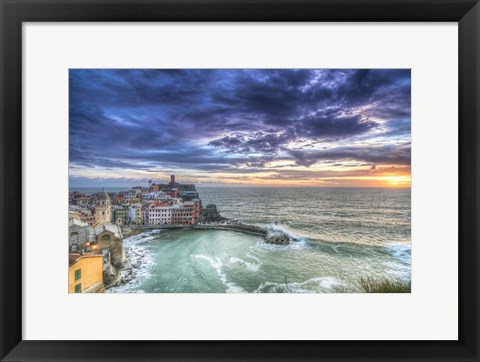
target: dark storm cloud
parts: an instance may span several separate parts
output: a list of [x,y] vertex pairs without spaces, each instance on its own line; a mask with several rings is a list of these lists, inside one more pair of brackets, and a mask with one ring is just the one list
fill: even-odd
[[347,141],[356,137],[368,137],[373,130],[387,138],[397,138],[410,133],[410,70],[404,70],[136,70],[70,70],[70,161],[72,165],[139,170],[155,170],[159,167],[186,167],[205,170],[225,170],[241,164],[261,167],[281,152],[288,155],[300,165],[310,165],[319,159],[341,159],[346,158],[377,163],[394,161],[404,164],[409,162],[409,152],[399,156],[399,150],[392,146],[387,150],[388,154],[379,154],[366,148],[312,153],[302,149],[293,150],[286,147],[302,140],[313,146],[319,142]]
[[298,138],[305,137],[315,139],[329,139],[342,138],[362,134],[376,127],[377,123],[367,119],[363,119],[359,116],[354,116],[340,117],[334,112],[322,112],[313,116],[304,118],[300,122],[296,122],[293,129]]
[[264,155],[272,155],[279,151],[284,144],[293,139],[287,132],[274,133],[276,132],[265,132],[261,131],[248,134],[236,133],[211,141],[209,145],[222,148],[232,153],[250,154],[255,153],[260,153]]

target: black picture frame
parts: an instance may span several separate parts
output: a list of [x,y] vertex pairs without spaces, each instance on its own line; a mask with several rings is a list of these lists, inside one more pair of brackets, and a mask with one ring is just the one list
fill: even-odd
[[[108,360],[135,361],[165,361],[169,360],[196,361],[248,361],[332,360],[343,361],[479,361],[479,185],[480,29],[480,4],[473,0],[290,0],[229,0],[142,0],[100,1],[84,0],[0,0],[1,22],[1,90],[0,221],[0,285],[1,297],[0,357],[1,361],[104,361]],[[33,22],[86,22],[195,21],[312,21],[458,22],[459,90],[458,94],[459,116],[459,341],[42,341],[22,340],[22,22]]]

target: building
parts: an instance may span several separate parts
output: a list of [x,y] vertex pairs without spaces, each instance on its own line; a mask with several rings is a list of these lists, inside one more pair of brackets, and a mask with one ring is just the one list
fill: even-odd
[[128,220],[130,224],[142,225],[142,204],[133,204],[135,205],[130,205],[128,211]]
[[115,268],[122,268],[127,261],[123,241],[123,237],[120,226],[115,224],[103,224],[95,227],[96,242],[91,244],[92,251],[100,253],[104,255],[110,254],[109,259]]
[[145,210],[147,217],[146,222],[150,225],[172,224],[172,206],[163,204],[157,205],[153,204]]
[[76,199],[76,205],[83,206],[89,206],[91,202],[91,198],[89,197],[80,197]]
[[110,198],[108,194],[104,192],[98,194],[95,206],[95,225],[100,225],[106,223],[110,223],[111,215],[111,205]]
[[114,209],[114,219],[116,224],[123,225],[127,224],[128,220],[128,207],[124,206],[119,206]]
[[124,194],[124,199],[128,201],[133,201],[138,199],[142,197],[141,196],[142,191],[139,189],[132,189],[130,190]]
[[91,254],[71,253],[69,256],[69,293],[104,293],[103,274],[103,257],[99,254]]
[[74,219],[78,219],[82,222],[86,223],[90,226],[94,226],[95,224],[95,217],[94,208],[88,208],[82,207],[75,205],[69,205],[69,220]]
[[95,225],[96,221],[96,217],[94,211],[96,209],[93,209],[93,211],[89,209],[85,209],[80,215],[80,220],[83,222],[88,224],[88,225],[93,227]]
[[160,189],[160,185],[154,184],[152,184],[149,188],[149,192],[158,192]]
[[171,208],[172,210],[172,224],[182,224],[186,225],[190,224],[191,225],[195,223],[195,219],[193,217],[193,204],[189,205],[183,204],[179,204],[175,205]]
[[198,192],[196,191],[181,191],[180,194],[181,197],[187,199],[199,198],[198,197]]
[[80,252],[80,250],[85,250],[89,249],[90,243],[95,242],[96,238],[93,228],[89,224],[85,223],[78,219],[73,218],[69,220],[69,248],[70,252]]
[[201,203],[199,199],[194,199],[190,201],[184,201],[182,205],[190,212],[194,220],[195,220],[200,216],[201,210]]

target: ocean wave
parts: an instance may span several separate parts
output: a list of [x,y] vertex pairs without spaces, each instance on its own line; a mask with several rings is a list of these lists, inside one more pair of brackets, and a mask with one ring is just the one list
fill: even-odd
[[305,237],[300,235],[295,234],[288,226],[284,224],[275,223],[272,223],[268,224],[264,224],[263,227],[265,227],[268,231],[277,232],[281,232],[287,235],[291,240],[296,241],[300,241],[305,239]]
[[384,251],[388,254],[389,254],[395,258],[406,264],[411,265],[411,245],[407,244],[399,243],[391,245],[390,245],[383,248]]
[[385,273],[392,277],[408,280],[411,279],[411,245],[402,244],[394,244],[383,248],[383,251],[390,255],[395,259],[391,260],[386,260],[382,262],[386,267]]
[[244,289],[232,282],[228,281],[227,276],[223,270],[223,264],[221,260],[217,258],[212,257],[203,255],[192,255],[193,258],[198,259],[204,260],[208,261],[215,270],[219,278],[227,289],[226,290],[227,293],[247,293]]
[[257,248],[270,251],[292,250],[297,250],[304,249],[308,247],[308,244],[306,239],[302,239],[298,241],[293,241],[286,245],[279,245],[268,243],[263,240],[258,240],[254,247]]
[[139,234],[128,237],[123,240],[125,246],[142,242],[148,242],[157,238],[155,237],[163,231],[164,230],[150,230],[152,231],[147,231]]
[[253,293],[323,293],[330,292],[336,287],[346,285],[343,281],[331,276],[325,277],[317,277],[309,279],[304,282],[299,283],[299,282],[288,283],[288,282],[281,283],[275,282],[265,282],[261,284]]
[[162,230],[156,230],[153,232],[148,232],[132,236],[124,239],[125,254],[128,261],[129,261],[130,267],[121,271],[122,279],[122,283],[120,286],[111,288],[106,290],[107,293],[120,293],[127,292],[142,293],[143,291],[139,287],[142,281],[148,279],[151,275],[150,269],[154,264],[153,259],[144,245],[138,245],[143,243],[148,242],[156,238],[155,236]]
[[243,265],[249,270],[254,271],[258,271],[261,265],[262,264],[258,262],[256,263],[252,263],[241,259],[236,257],[230,257],[229,261],[231,264],[236,263]]
[[260,259],[253,255],[249,253],[247,253],[246,256],[247,258],[252,259],[256,261],[256,263],[261,265],[263,263],[260,260]]

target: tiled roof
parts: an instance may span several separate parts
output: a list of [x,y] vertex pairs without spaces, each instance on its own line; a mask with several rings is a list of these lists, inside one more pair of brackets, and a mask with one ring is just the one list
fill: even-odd
[[119,226],[115,224],[104,224],[97,226],[95,229],[95,234],[98,235],[103,232],[106,231],[113,233],[115,237],[123,237],[121,233],[121,230]]
[[73,218],[69,220],[69,226],[75,225],[80,226],[88,226],[88,224],[83,222],[82,221],[78,219]]

